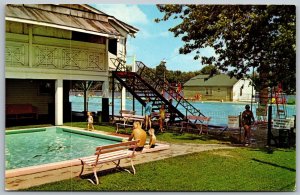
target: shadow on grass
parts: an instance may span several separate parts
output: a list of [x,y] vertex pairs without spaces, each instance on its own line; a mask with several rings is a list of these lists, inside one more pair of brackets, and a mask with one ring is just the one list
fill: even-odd
[[296,172],[296,170],[292,168],[289,168],[284,166],[278,165],[274,163],[264,161],[254,158],[252,158],[252,160],[260,163],[267,164],[272,166],[277,167],[288,170],[294,172]]
[[[122,169],[112,168],[111,169],[101,170],[97,171],[97,175],[99,180],[99,183],[101,183],[101,177],[104,176],[117,173],[124,171]],[[96,183],[95,176],[94,178],[94,174],[93,172],[91,173],[84,174],[78,177],[81,179],[90,180],[91,180],[95,183]]]
[[264,153],[271,154],[272,154],[276,151],[292,152],[296,149],[292,148],[287,148],[285,149],[273,147],[269,147],[263,146],[265,147],[254,148],[256,149],[251,149],[251,151],[260,151]]

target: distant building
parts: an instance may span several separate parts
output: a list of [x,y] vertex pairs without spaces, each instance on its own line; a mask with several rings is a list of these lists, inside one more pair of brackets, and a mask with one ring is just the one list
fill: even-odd
[[96,81],[103,82],[102,88],[103,96],[108,98],[109,88],[110,70],[114,69],[113,65],[110,59],[118,57],[125,57],[126,53],[126,44],[128,36],[134,36],[138,29],[117,19],[113,16],[107,14],[88,5],[81,4],[7,4],[5,12],[6,33],[5,54],[6,99],[7,111],[9,106],[19,109],[17,113],[30,112],[22,108],[20,104],[29,104],[37,108],[37,116],[42,117],[51,118],[55,121],[55,125],[61,125],[70,119],[71,107],[69,100],[69,92],[72,86],[72,81]]
[[[204,101],[251,101],[252,91],[251,79],[243,79],[237,80],[235,77],[231,78],[225,74],[218,74],[220,75],[215,75],[211,77],[208,75],[198,75],[192,78],[184,84],[184,94],[185,98],[190,99],[194,99]],[[252,93],[255,94],[254,88]]]

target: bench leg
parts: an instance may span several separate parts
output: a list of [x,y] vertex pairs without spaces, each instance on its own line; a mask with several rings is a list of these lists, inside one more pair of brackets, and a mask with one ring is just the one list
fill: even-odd
[[134,168],[132,157],[131,160],[131,166],[133,171],[132,172],[129,170],[120,166],[120,160],[118,160],[117,164],[116,162],[112,162],[117,165],[116,166],[115,168],[117,169],[121,169],[133,174],[134,176],[135,174],[136,170],[135,172],[135,166]]
[[93,167],[94,176],[96,180],[96,185],[100,184],[99,183],[99,180],[98,180],[96,167]]
[[79,174],[79,178],[82,174],[84,169],[84,164],[81,160],[81,166],[82,164],[81,171]]
[[202,134],[202,124],[199,130],[199,135]]
[[97,175],[97,171],[96,167],[93,167],[93,171],[96,182],[96,183],[91,179],[86,179],[92,183],[92,184],[97,185],[99,184],[99,180]]
[[183,132],[183,128],[185,127],[183,127],[184,125],[182,122],[180,132],[181,134]]
[[132,158],[131,159],[131,164],[133,171],[134,176],[136,172],[136,171],[134,166]]
[[[99,182],[97,175],[97,173],[96,169],[97,171],[96,167],[93,167],[93,171],[95,179],[96,179],[96,184],[92,179],[86,179],[89,181],[93,184],[95,184],[93,185],[97,184],[98,186]],[[84,164],[81,160],[82,167],[81,168],[81,173],[80,171],[79,176],[80,178],[84,170]]]
[[119,125],[117,123],[116,126],[116,132],[114,133],[117,133],[119,129]]
[[128,172],[131,173],[130,170],[127,169],[120,166],[120,161],[122,160],[120,160],[119,159],[117,163],[113,161],[113,162],[116,166],[115,169],[120,169]]

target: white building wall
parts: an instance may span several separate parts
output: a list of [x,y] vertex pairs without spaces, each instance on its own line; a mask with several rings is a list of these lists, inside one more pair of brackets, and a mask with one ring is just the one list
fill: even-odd
[[256,94],[255,93],[255,89],[253,87],[253,93],[252,92],[252,88],[251,81],[252,83],[251,79],[240,79],[233,87],[233,101],[251,101],[252,94]]
[[[55,125],[63,125],[63,80],[88,80],[108,82],[109,78],[108,69],[108,59],[107,44],[100,44],[85,42],[70,40],[63,38],[59,36],[49,37],[41,32],[50,32],[54,35],[59,35],[63,34],[67,36],[69,33],[61,29],[49,28],[13,22],[6,22],[7,27],[5,50],[5,77],[8,79],[43,79],[55,80]],[[39,114],[43,114],[47,113],[47,107],[48,99],[39,98],[34,92],[30,95],[41,101],[34,104],[39,108]],[[7,99],[11,99],[9,94],[13,93],[13,89],[7,88]],[[18,102],[16,98],[12,98],[11,103],[21,103],[25,101]],[[17,92],[22,95],[22,90]],[[34,99],[29,99],[29,101],[34,101]],[[108,90],[106,86],[106,95]]]

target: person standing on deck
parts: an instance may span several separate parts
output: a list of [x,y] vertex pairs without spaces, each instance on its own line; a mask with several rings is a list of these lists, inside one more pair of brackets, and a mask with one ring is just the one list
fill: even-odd
[[87,120],[88,122],[87,126],[87,130],[92,131],[90,130],[94,130],[93,121],[93,117],[91,113],[92,112],[87,112],[87,118],[88,116]]
[[165,106],[166,105],[162,104],[160,109],[159,112],[159,128],[162,133],[163,131],[163,127],[165,119]]
[[250,106],[248,105],[245,106],[245,111],[243,111],[242,116],[242,125],[244,128],[244,138],[245,146],[248,146],[249,142],[250,144],[251,130],[251,126],[255,121],[254,116],[251,110],[250,111]]
[[151,127],[151,119],[152,107],[152,103],[150,102],[150,98],[148,98],[146,99],[145,114],[145,130],[148,130],[148,126],[150,130]]

